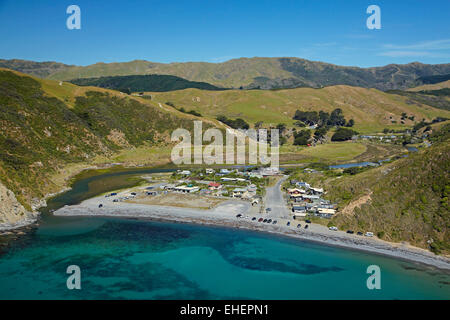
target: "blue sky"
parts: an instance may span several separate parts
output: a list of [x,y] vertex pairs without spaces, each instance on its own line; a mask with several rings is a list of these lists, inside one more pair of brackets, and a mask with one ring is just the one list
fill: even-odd
[[[56,61],[69,64],[84,65],[100,62],[118,62],[142,59],[157,62],[176,62],[195,61],[218,62],[241,57],[270,57],[291,56],[343,65],[352,65],[364,67],[419,61],[425,63],[450,63],[450,0],[397,0],[393,1],[331,0],[288,1],[282,0],[265,1],[235,0],[187,0],[183,1],[159,0],[126,1],[82,0],[0,0],[0,58],[8,59],[15,58],[39,61]],[[76,3],[81,9],[81,30],[68,30],[66,26],[66,7]],[[381,30],[369,30],[366,26],[366,8],[373,3],[381,8]]]

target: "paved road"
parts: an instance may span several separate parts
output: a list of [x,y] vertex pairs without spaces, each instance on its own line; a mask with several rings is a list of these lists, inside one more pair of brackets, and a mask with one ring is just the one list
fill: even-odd
[[290,212],[287,207],[284,199],[283,198],[283,194],[281,190],[281,185],[289,176],[285,176],[277,182],[275,186],[268,188],[267,189],[265,201],[265,208],[271,208],[272,210],[268,213],[271,217],[284,218],[288,218],[291,216]]

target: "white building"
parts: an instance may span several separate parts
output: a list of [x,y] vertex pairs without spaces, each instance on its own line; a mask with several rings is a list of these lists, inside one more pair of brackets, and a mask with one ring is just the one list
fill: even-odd
[[175,191],[185,193],[192,193],[196,192],[200,190],[200,188],[196,186],[188,186],[182,185],[184,186],[179,186],[175,188]]

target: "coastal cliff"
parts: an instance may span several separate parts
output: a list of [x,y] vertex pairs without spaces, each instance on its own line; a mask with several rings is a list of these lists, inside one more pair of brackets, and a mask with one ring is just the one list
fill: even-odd
[[23,205],[19,203],[15,196],[13,192],[8,189],[0,182],[0,229],[10,229],[26,225],[35,221],[36,217],[36,213],[29,212],[25,209]]

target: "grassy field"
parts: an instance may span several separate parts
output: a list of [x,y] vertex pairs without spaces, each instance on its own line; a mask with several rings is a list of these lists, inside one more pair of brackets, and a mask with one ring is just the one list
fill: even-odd
[[219,115],[224,115],[230,118],[242,118],[252,125],[258,121],[263,121],[263,126],[268,127],[283,123],[291,127],[295,122],[292,118],[296,110],[318,111],[322,110],[328,112],[341,107],[347,120],[354,119],[355,123],[354,129],[361,133],[369,133],[380,132],[386,127],[397,130],[413,126],[415,122],[407,119],[401,124],[402,113],[415,117],[416,121],[423,119],[430,120],[439,116],[444,117],[450,117],[450,111],[436,109],[425,105],[408,104],[405,97],[385,93],[375,89],[367,89],[340,85],[318,89],[304,88],[281,90],[240,90],[218,91],[214,92],[192,89],[161,93],[146,93],[153,96],[153,101],[161,103],[171,102],[178,108],[182,107],[188,110],[194,110],[201,113],[205,117],[214,119]]
[[415,92],[419,91],[438,90],[446,88],[450,88],[450,80],[442,82],[440,82],[440,83],[424,85],[408,89],[407,91],[411,91]]
[[333,143],[321,145],[304,149],[300,153],[317,161],[337,162],[342,161],[346,161],[351,160],[365,152],[368,148],[363,144],[359,143],[345,142],[340,143]]

